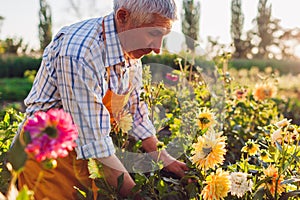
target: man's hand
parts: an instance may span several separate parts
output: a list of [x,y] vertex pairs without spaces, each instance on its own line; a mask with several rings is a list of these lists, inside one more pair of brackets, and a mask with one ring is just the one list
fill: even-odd
[[186,165],[186,164],[182,162],[175,159],[169,155],[167,155],[168,157],[164,159],[162,159],[163,162],[165,167],[164,168],[167,172],[171,172],[175,174],[177,176],[181,178],[185,175],[185,171],[189,170],[189,169]]
[[166,150],[160,150],[160,152],[158,152],[157,143],[158,143],[158,139],[154,136],[152,136],[142,141],[142,146],[145,150],[147,152],[151,155],[154,159],[162,161],[164,165],[164,168],[165,170],[173,173],[179,177],[183,177],[185,175],[185,171],[189,170],[189,169],[186,165],[186,164],[177,160],[168,154]]

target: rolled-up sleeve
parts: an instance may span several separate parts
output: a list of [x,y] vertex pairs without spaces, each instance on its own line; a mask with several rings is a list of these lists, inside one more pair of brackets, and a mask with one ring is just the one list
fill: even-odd
[[133,126],[131,134],[138,140],[139,139],[143,140],[156,134],[156,131],[154,126],[149,117],[149,114],[148,107],[145,102],[141,100],[140,96],[142,91],[142,67],[140,62],[139,64],[132,69],[132,78],[133,76],[132,82],[135,87],[135,88],[130,97],[129,103],[129,107],[133,117]]
[[110,156],[116,152],[111,138],[109,135],[111,127],[110,122],[110,116],[108,111],[102,102],[102,99],[107,89],[107,84],[104,77],[105,68],[99,68],[96,70],[90,65],[81,60],[80,61],[72,57],[65,56],[57,58],[56,66],[63,66],[58,68],[57,69],[58,90],[61,96],[62,105],[65,110],[71,114],[75,123],[78,126],[79,136],[77,140],[77,145],[76,149],[78,158],[100,158]]

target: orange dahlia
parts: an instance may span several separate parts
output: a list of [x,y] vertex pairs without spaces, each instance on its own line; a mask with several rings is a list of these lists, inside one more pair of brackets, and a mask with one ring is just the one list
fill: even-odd
[[274,97],[277,92],[277,88],[273,85],[272,85],[269,83],[264,83],[260,84],[256,84],[255,88],[253,92],[253,95],[255,99],[261,101],[265,99]]
[[224,197],[226,197],[229,191],[231,186],[228,172],[222,171],[222,169],[217,169],[216,173],[211,173],[206,179],[205,184],[207,184],[202,191],[201,194],[202,195],[204,200],[215,200],[224,199]]
[[281,195],[280,194],[285,191],[285,186],[280,183],[283,181],[283,177],[281,174],[280,178],[278,174],[278,170],[272,165],[268,165],[270,166],[268,168],[264,170],[264,175],[266,175],[262,178],[271,178],[269,182],[268,180],[265,184],[264,182],[264,187],[268,189],[273,196],[275,195],[276,189],[276,180],[277,181],[277,193],[277,194]]

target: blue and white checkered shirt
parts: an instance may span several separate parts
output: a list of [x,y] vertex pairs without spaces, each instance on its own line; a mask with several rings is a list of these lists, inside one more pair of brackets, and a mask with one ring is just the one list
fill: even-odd
[[[133,136],[137,139],[144,139],[155,134],[155,128],[149,119],[147,106],[144,102],[140,101],[140,96],[142,84],[142,65],[140,60],[126,60],[124,56],[116,30],[114,19],[114,15],[111,14],[104,18],[99,18],[91,19],[62,28],[44,51],[42,62],[28,97],[24,101],[27,107],[26,112],[29,116],[35,111],[61,107],[72,115],[73,119],[79,130],[79,136],[76,150],[78,159],[83,158],[100,158],[107,157],[115,153],[115,149],[111,138],[109,135],[111,129],[109,112],[103,104],[102,100],[108,88],[118,94],[124,94],[128,89],[130,80],[135,89],[131,95],[127,106],[132,114],[134,122],[132,132]],[[106,67],[110,67],[110,80],[108,85],[107,78]],[[105,35],[106,40],[104,44],[102,25],[104,19]]]

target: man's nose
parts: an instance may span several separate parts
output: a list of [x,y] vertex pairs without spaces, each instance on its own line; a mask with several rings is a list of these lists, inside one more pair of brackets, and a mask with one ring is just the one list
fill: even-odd
[[152,48],[153,52],[157,54],[159,54],[161,49],[159,48]]
[[151,44],[151,49],[152,49],[154,53],[159,54],[161,50],[162,40],[162,38],[158,38],[158,39],[153,40]]

